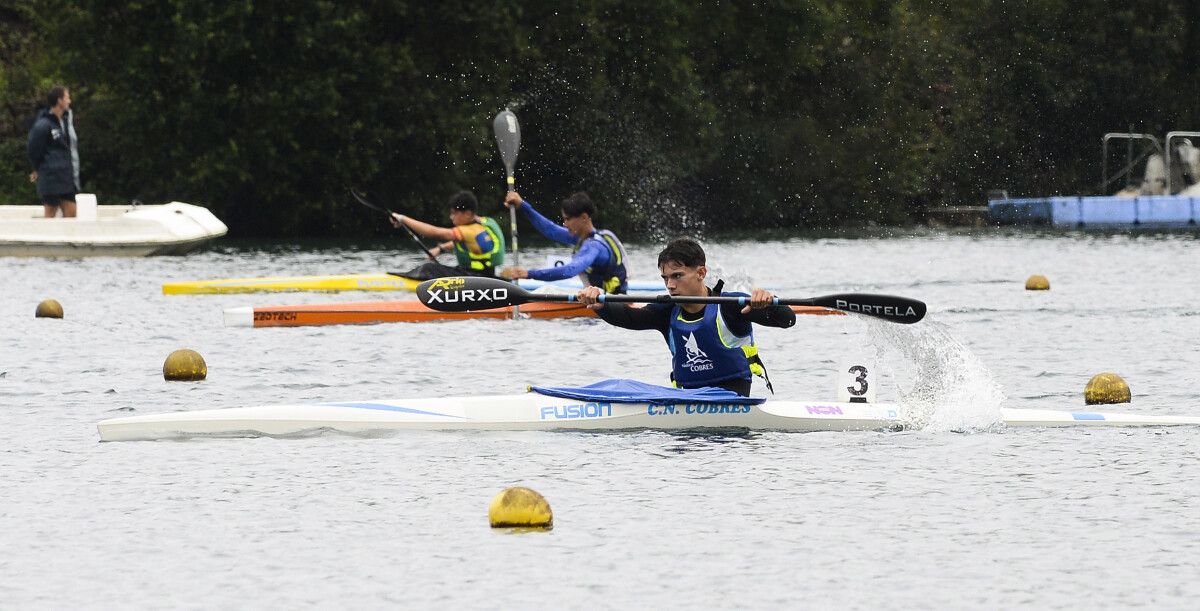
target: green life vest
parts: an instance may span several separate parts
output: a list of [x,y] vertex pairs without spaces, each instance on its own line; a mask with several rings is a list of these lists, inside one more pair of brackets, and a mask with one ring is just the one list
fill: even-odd
[[[497,222],[491,218],[480,216],[475,223],[461,226],[458,228],[464,237],[463,241],[454,241],[454,247],[459,267],[479,271],[491,270],[503,264],[505,248],[505,243],[502,230]],[[485,250],[481,242],[490,245],[489,249]],[[486,234],[483,240],[478,239],[481,234]],[[475,245],[475,249],[470,248]]]

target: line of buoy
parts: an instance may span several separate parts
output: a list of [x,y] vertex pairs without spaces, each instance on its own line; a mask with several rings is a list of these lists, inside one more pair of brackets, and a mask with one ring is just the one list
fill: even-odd
[[35,317],[40,318],[51,318],[62,319],[64,315],[62,306],[56,299],[47,299],[40,302],[37,307],[35,313]]
[[163,365],[163,375],[165,380],[172,381],[195,381],[204,380],[207,375],[207,366],[205,361],[199,353],[190,349],[178,349],[169,354]]
[[1031,276],[1026,280],[1025,287],[1026,290],[1050,290],[1050,285],[1048,280],[1045,276],[1036,274]]
[[1105,372],[1093,376],[1087,384],[1084,391],[1085,404],[1092,405],[1127,403],[1131,402],[1131,392],[1127,383],[1117,373]]
[[525,487],[511,487],[502,491],[492,499],[488,511],[489,521],[492,528],[510,528],[551,529],[553,524],[553,515],[549,504],[540,493]]

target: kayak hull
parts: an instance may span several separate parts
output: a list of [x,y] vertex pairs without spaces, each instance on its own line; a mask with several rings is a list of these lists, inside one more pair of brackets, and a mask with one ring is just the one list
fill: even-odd
[[[292,292],[401,291],[414,292],[420,280],[387,273],[324,275],[221,279],[167,283],[162,284],[162,292],[166,295],[205,294],[229,294],[267,292]],[[545,282],[525,279],[518,282],[520,286],[532,290],[548,285],[568,289],[575,289],[583,287],[577,279],[552,282]],[[630,291],[663,291],[662,282],[630,282]]]
[[[513,307],[508,307],[468,312],[446,312],[430,309],[417,300],[375,301],[228,308],[224,310],[224,322],[227,327],[289,327],[356,324],[403,323],[487,319],[513,319]],[[562,318],[595,317],[595,312],[578,303],[556,302],[533,302],[519,306],[520,317],[541,319]],[[840,311],[811,306],[791,306],[798,315],[843,315]]]
[[404,430],[495,430],[522,431],[575,430],[580,431],[729,429],[799,431],[879,430],[902,427],[896,406],[821,402],[812,403],[779,401],[756,405],[709,403],[692,404],[624,403],[575,400],[530,393],[518,395],[438,398],[219,409],[117,418],[98,423],[101,441],[114,441],[206,437],[299,436],[330,431],[361,435]]
[[[375,435],[408,430],[460,431],[465,430],[500,431],[742,430],[802,432],[832,431],[901,430],[909,426],[900,407],[890,404],[789,401],[770,401],[757,405],[710,403],[625,403],[573,400],[532,393],[513,395],[386,400],[304,405],[282,405],[189,411],[114,418],[97,424],[101,441],[119,441],[214,437],[305,436],[330,432],[354,435]],[[1200,425],[1200,417],[1168,416],[1002,408],[1002,424],[1012,427],[1108,427]]]

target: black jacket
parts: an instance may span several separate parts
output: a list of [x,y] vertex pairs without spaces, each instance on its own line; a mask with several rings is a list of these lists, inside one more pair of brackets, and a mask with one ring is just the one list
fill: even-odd
[[65,112],[62,121],[47,109],[42,109],[29,133],[27,145],[27,156],[30,163],[38,173],[37,190],[39,196],[72,195],[80,191],[77,145],[73,127],[71,111]]

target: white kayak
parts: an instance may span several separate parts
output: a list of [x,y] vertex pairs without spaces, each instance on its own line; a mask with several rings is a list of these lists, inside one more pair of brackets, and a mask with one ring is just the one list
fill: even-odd
[[[500,430],[523,431],[575,430],[598,431],[635,430],[701,430],[705,429],[808,432],[815,431],[900,430],[908,426],[899,406],[883,404],[772,400],[756,405],[733,403],[680,403],[658,402],[630,403],[568,399],[531,392],[515,395],[430,398],[212,409],[114,418],[97,423],[101,441],[144,440],[201,437],[305,436],[329,431],[359,435],[402,430]],[[1163,416],[1002,408],[1003,424],[1023,427],[1200,425],[1200,417]]]
[[107,256],[135,256],[185,254],[227,233],[227,227],[206,208],[179,202],[157,205],[95,205],[94,197],[78,194],[78,218],[43,218],[43,206],[0,206],[0,256],[57,257]]

